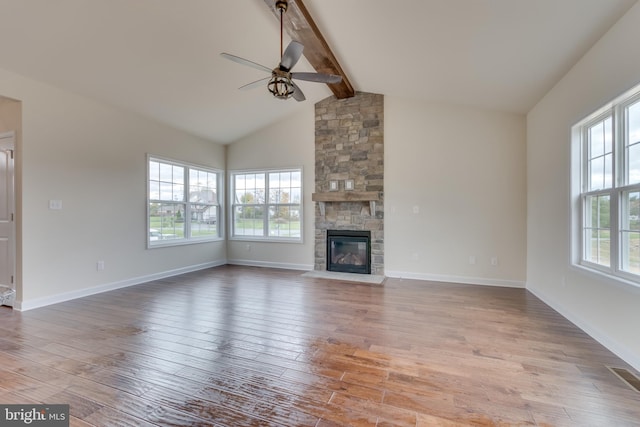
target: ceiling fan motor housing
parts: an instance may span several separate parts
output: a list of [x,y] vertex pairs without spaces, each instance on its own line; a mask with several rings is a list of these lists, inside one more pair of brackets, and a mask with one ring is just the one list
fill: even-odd
[[287,11],[288,6],[288,2],[285,0],[277,0],[275,3],[275,8],[283,13]]

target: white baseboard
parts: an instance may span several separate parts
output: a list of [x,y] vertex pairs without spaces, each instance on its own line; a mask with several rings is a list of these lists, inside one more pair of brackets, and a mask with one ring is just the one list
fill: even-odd
[[493,286],[516,288],[525,288],[527,284],[523,281],[498,279],[492,279],[472,277],[460,276],[442,275],[394,271],[385,270],[385,274],[387,277],[419,280],[467,284]]
[[199,270],[220,266],[226,264],[226,260],[220,260],[207,263],[193,265],[137,277],[74,291],[62,293],[50,296],[23,301],[15,301],[13,309],[20,311],[25,311],[67,301],[88,296],[144,283],[155,280],[161,279]]
[[605,333],[600,330],[587,320],[575,314],[562,305],[555,302],[550,298],[541,290],[529,285],[526,289],[542,301],[564,317],[605,347],[630,365],[639,372],[640,370],[640,356],[631,351],[624,345],[612,339]]
[[273,268],[294,270],[309,271],[313,270],[314,266],[313,265],[305,264],[280,263],[261,261],[251,260],[233,259],[227,260],[227,264],[245,266],[247,266]]

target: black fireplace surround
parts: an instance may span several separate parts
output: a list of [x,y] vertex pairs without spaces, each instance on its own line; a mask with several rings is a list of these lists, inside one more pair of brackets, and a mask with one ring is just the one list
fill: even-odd
[[341,230],[327,230],[327,271],[356,273],[363,274],[371,274],[371,231]]

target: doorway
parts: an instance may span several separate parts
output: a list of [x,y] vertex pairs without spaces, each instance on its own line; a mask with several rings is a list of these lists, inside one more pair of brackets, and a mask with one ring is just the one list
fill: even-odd
[[9,305],[13,305],[15,290],[15,268],[16,250],[15,201],[14,168],[15,138],[14,132],[0,133],[0,304]]

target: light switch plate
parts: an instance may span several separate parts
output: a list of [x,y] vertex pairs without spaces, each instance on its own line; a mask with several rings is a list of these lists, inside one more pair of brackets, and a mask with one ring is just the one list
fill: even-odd
[[62,208],[62,200],[49,200],[49,209],[52,210],[61,210]]

